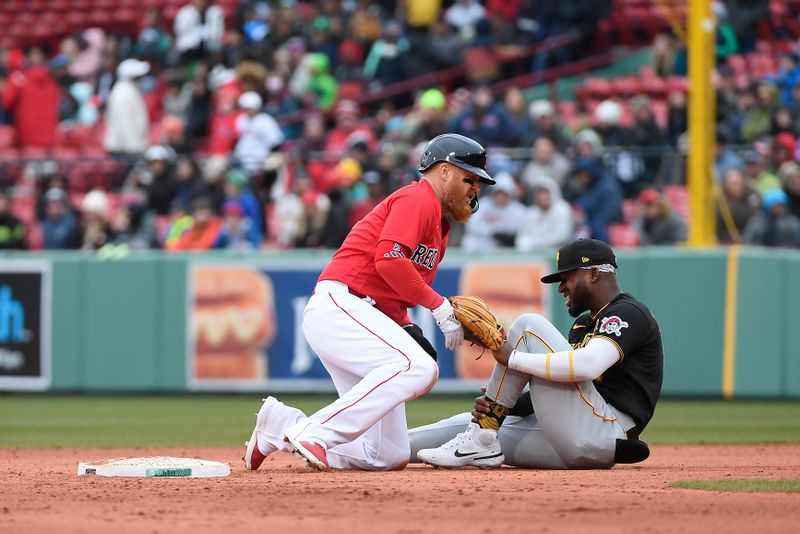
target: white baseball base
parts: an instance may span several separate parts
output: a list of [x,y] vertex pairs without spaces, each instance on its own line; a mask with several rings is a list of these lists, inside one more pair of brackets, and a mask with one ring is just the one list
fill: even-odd
[[161,456],[152,457],[122,458],[78,463],[77,476],[92,475],[111,477],[188,477],[192,478],[223,477],[230,475],[230,467],[226,464],[218,462],[198,459]]

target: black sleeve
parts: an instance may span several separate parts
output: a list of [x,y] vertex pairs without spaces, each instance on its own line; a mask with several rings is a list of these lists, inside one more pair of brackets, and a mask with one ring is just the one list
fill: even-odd
[[416,324],[412,323],[402,327],[436,362],[437,360],[437,352],[428,340],[424,335],[422,329]]
[[650,328],[649,323],[643,312],[636,306],[627,302],[621,302],[606,309],[599,319],[599,327],[594,337],[600,337],[608,339],[617,345],[622,357],[634,350],[641,344],[646,337]]

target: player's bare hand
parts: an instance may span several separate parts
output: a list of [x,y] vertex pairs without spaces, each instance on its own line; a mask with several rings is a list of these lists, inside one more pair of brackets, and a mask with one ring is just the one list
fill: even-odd
[[492,351],[495,360],[502,365],[507,366],[509,357],[512,351],[513,351],[509,343],[505,342],[500,348],[500,349]]
[[[473,410],[471,414],[476,421],[483,418],[490,412],[490,408],[484,394],[480,396],[476,397],[474,406]],[[485,394],[487,388],[484,387],[480,390]]]

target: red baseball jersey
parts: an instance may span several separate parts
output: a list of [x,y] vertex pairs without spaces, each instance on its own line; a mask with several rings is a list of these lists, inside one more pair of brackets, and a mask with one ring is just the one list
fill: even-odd
[[375,300],[377,308],[400,324],[406,316],[407,309],[418,304],[397,293],[376,270],[375,257],[379,242],[387,240],[396,244],[388,254],[399,258],[403,255],[402,246],[411,251],[409,259],[426,284],[430,286],[434,279],[439,264],[444,256],[450,232],[450,222],[443,216],[440,202],[428,181],[422,180],[399,189],[385,199],[354,226],[329,264],[320,275],[319,280],[335,280],[348,285],[352,290]]

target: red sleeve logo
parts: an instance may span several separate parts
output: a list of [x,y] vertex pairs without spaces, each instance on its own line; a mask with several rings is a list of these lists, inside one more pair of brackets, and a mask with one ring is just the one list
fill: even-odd
[[600,327],[598,331],[599,333],[612,334],[616,335],[617,337],[621,337],[621,330],[628,327],[630,325],[628,323],[622,320],[617,316],[611,316],[602,319]]

